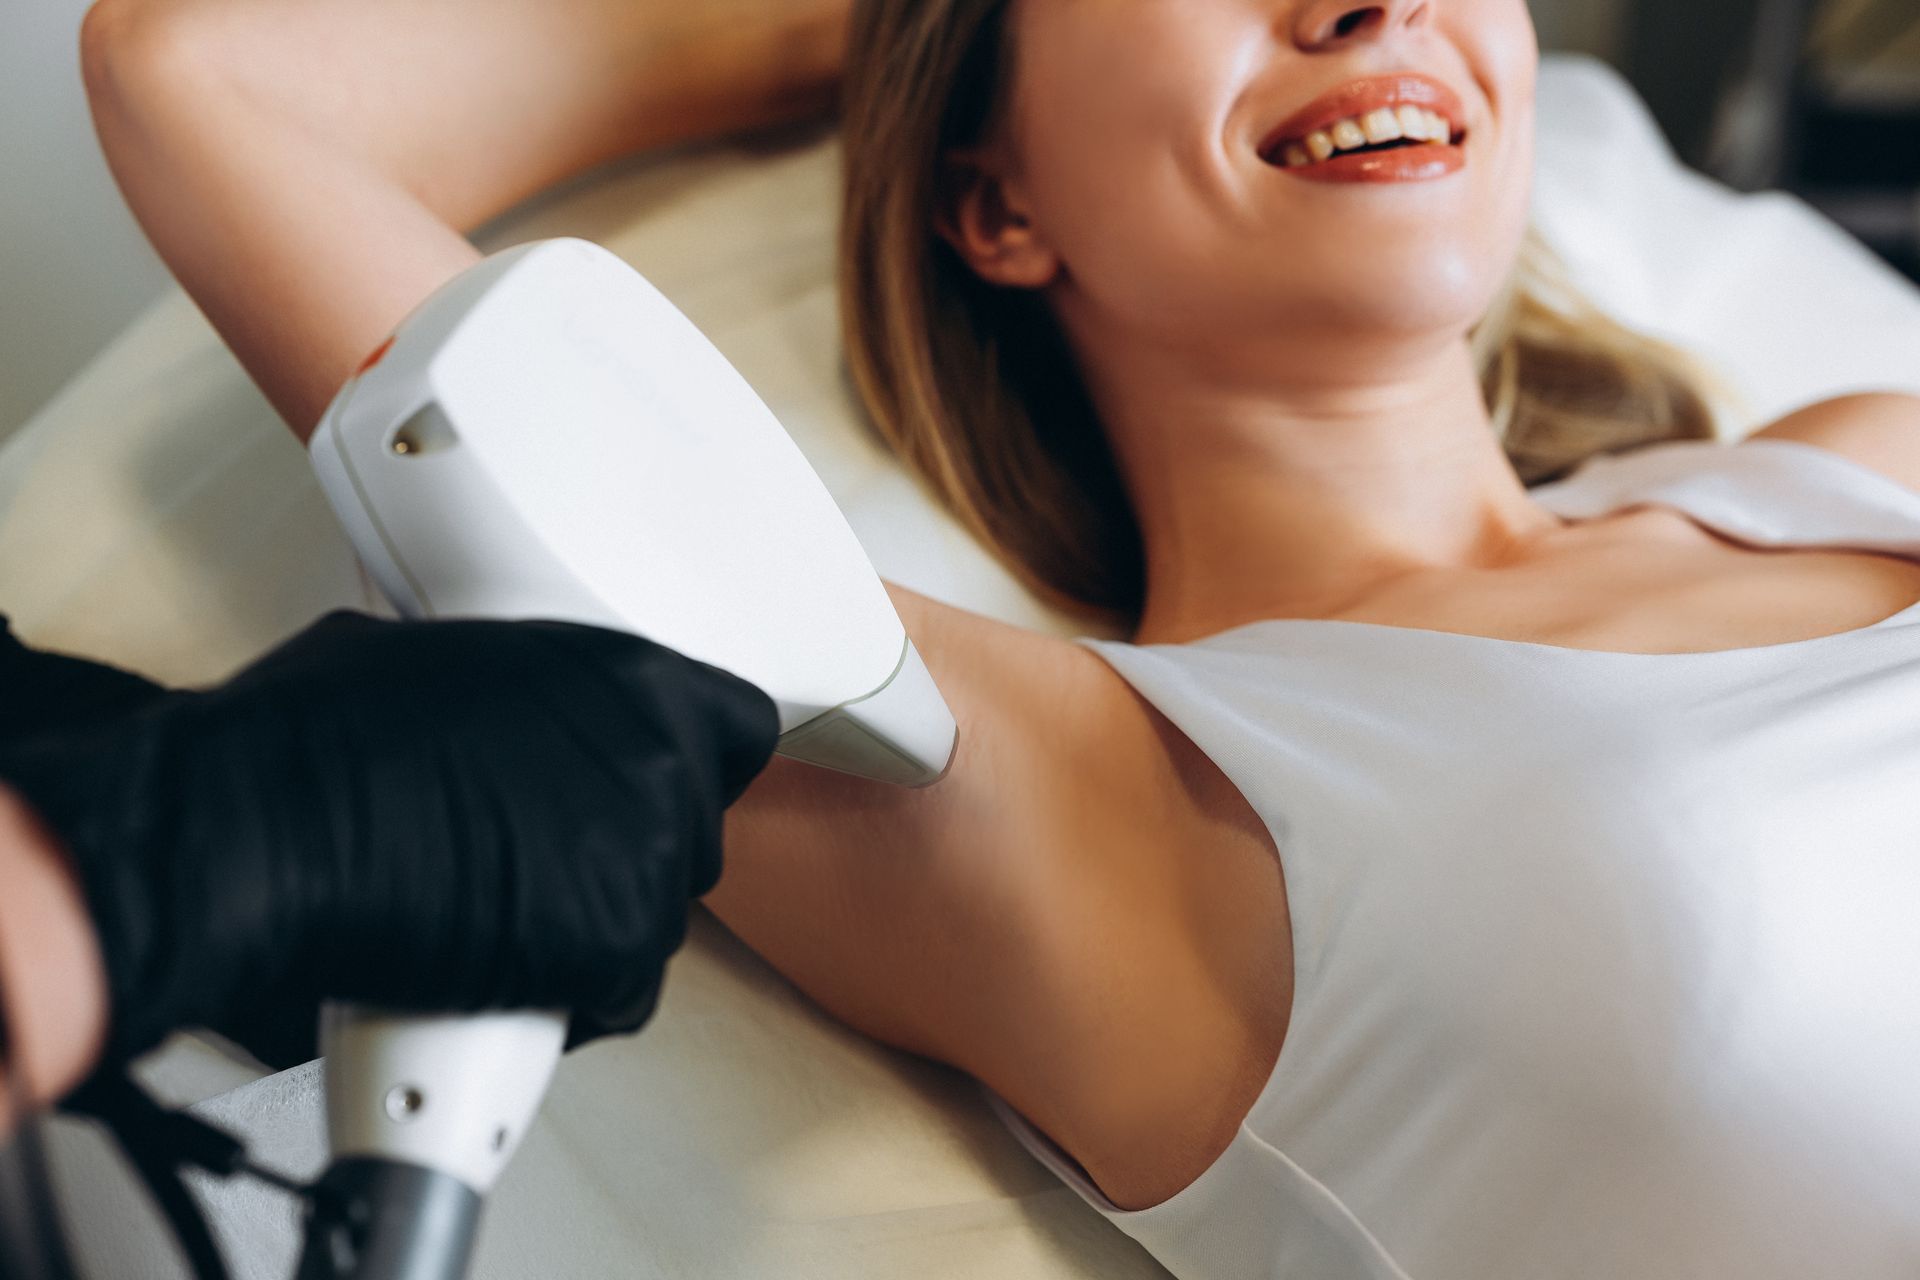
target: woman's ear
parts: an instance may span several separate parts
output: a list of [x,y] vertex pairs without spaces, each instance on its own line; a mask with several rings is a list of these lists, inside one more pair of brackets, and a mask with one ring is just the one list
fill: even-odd
[[949,243],[975,273],[992,284],[1036,289],[1050,283],[1059,269],[1059,258],[1034,226],[1025,197],[1016,182],[1005,176],[1001,165],[982,148],[950,149],[942,158],[935,193],[933,216],[936,232]]

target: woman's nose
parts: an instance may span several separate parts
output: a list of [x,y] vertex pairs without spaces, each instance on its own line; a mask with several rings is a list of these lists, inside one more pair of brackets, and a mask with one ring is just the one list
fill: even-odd
[[1293,22],[1293,40],[1297,47],[1308,52],[1329,51],[1355,42],[1376,40],[1392,31],[1427,21],[1432,0],[1379,0],[1375,3],[1358,3],[1354,0],[1312,0],[1297,9]]

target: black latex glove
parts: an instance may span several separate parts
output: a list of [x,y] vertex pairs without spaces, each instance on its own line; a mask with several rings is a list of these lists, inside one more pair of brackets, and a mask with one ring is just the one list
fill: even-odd
[[391,622],[345,612],[331,614],[214,690],[139,692],[117,713],[0,744],[0,775],[26,797],[69,851],[99,935],[111,989],[108,1065],[145,1051],[176,1026],[211,1026],[273,1062],[310,1050],[318,1001],[331,997],[418,1011],[542,1006],[573,1011],[569,1045],[641,1026],[655,1009],[666,962],[683,940],[689,904],[720,879],[722,812],[768,762],[779,729],[772,700],[749,682],[641,638],[563,622]]
[[0,750],[22,739],[41,733],[81,728],[93,722],[132,711],[168,691],[165,687],[134,673],[104,663],[26,647],[11,632],[10,619],[0,613]]

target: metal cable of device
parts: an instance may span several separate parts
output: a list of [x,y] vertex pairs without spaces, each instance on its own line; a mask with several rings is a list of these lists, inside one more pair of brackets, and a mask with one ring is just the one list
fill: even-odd
[[[98,1120],[132,1166],[164,1220],[196,1280],[230,1280],[230,1273],[201,1208],[180,1174],[189,1165],[224,1178],[243,1173],[303,1200],[309,1215],[324,1207],[320,1189],[252,1163],[241,1140],[194,1116],[162,1107],[122,1069],[99,1073],[71,1095],[63,1106]],[[0,962],[0,1058],[14,1130],[12,1141],[0,1146],[0,1275],[9,1280],[79,1280],[58,1212],[55,1186],[41,1131],[43,1121],[35,1117],[13,1047],[20,1041],[9,1003],[7,974]]]
[[68,1104],[100,1120],[112,1135],[164,1217],[192,1273],[200,1280],[230,1280],[230,1275],[202,1211],[186,1187],[180,1171],[184,1164],[200,1164],[181,1139],[194,1136],[176,1128],[179,1123],[198,1124],[188,1117],[162,1109],[124,1073],[101,1074],[73,1094]]

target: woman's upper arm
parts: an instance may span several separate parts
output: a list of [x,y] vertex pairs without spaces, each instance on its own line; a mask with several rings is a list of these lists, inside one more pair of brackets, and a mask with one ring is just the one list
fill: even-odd
[[128,202],[161,256],[286,421],[303,438],[362,357],[429,292],[478,258],[463,232],[549,184],[626,151],[782,119],[824,107],[838,68],[838,24],[848,0],[705,0],[700,4],[607,0],[285,0],[267,7],[242,0],[99,0],[82,29],[82,63],[101,146]]
[[1245,1035],[1243,1001],[1217,971],[1209,932],[1217,923],[1198,896],[1242,850],[1219,813],[1229,806],[1168,729],[1091,649],[988,619],[894,587],[895,604],[960,724],[958,754],[943,780],[918,790],[871,782],[777,758],[727,814],[724,875],[703,901],[731,930],[828,1012],[885,1043],[956,1066],[980,1079],[1091,1167],[1124,1167],[1141,1148],[1163,1153],[1168,1132],[1184,1136],[1222,1093],[1221,1072],[1234,1073]]
[[1060,854],[1060,775],[1079,747],[1074,690],[1081,679],[1079,646],[964,611],[895,586],[894,604],[959,725],[955,758],[942,780],[918,789],[874,782],[777,757],[727,813],[724,875],[704,901],[726,925],[833,1014],[898,1047],[956,1062],[947,1034],[968,1018],[960,1007],[978,998],[981,954],[1018,964],[1032,958],[1044,940],[1033,935],[1035,890]]

